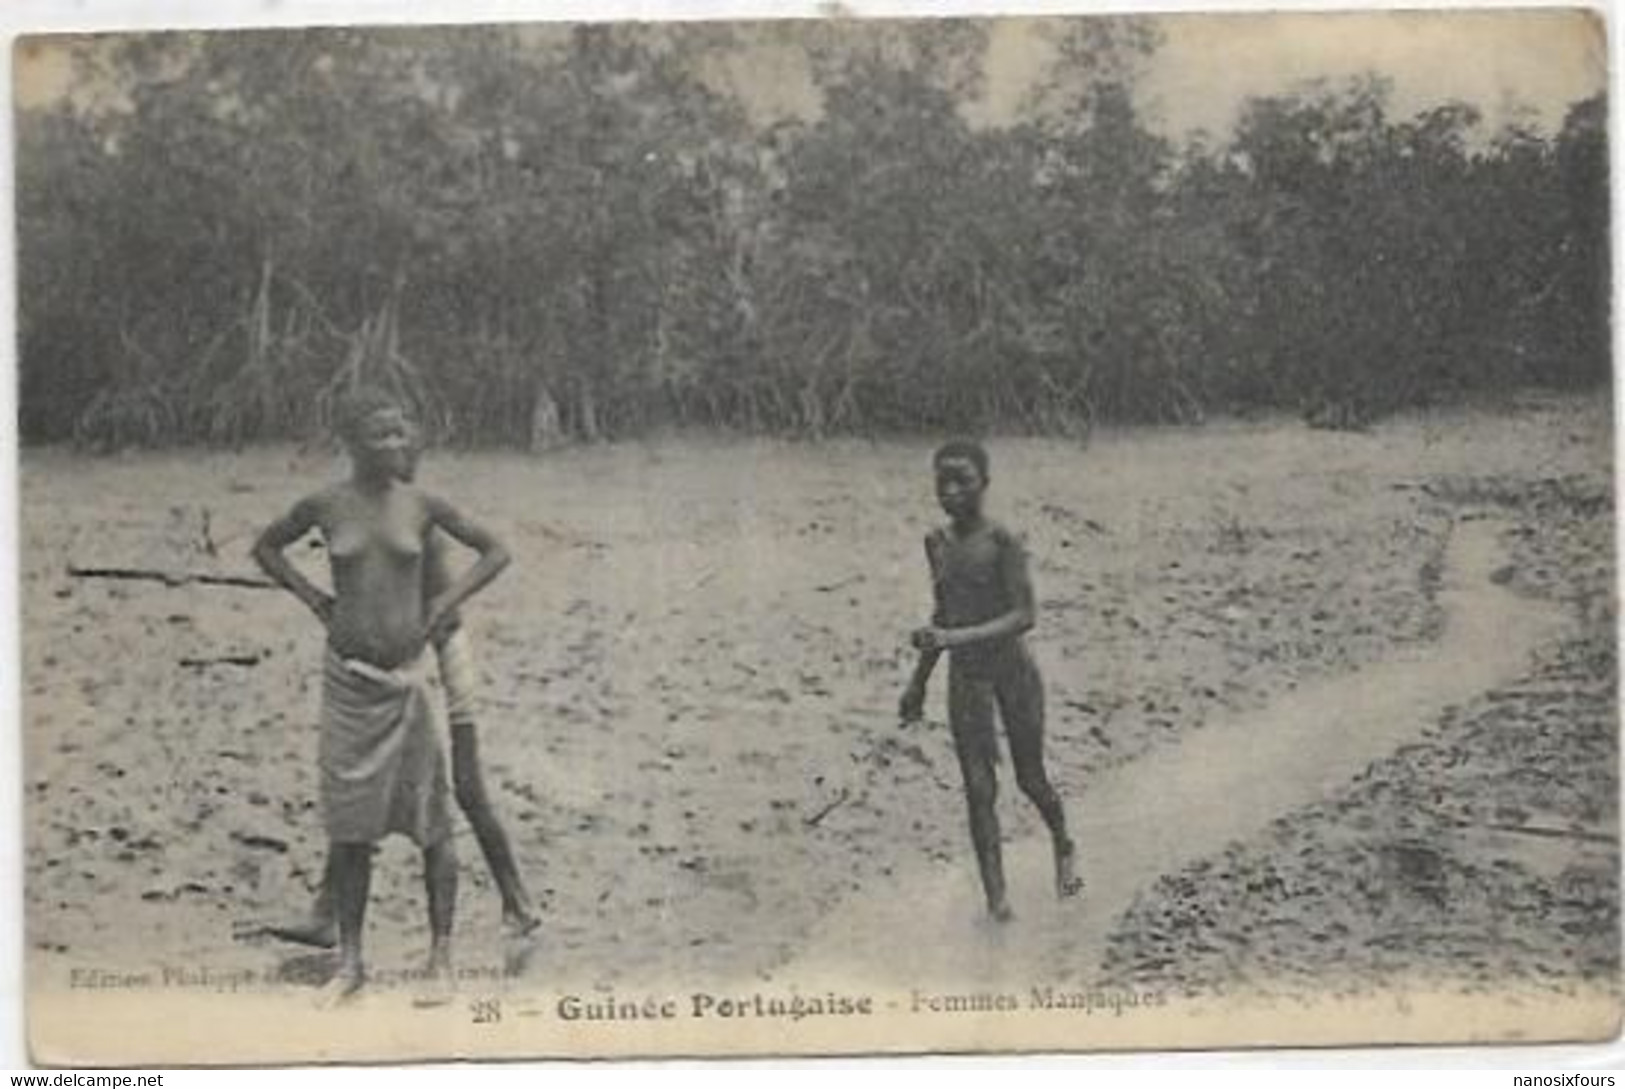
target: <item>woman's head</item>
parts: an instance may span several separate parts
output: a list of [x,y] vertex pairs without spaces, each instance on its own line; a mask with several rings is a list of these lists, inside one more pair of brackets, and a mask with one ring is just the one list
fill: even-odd
[[413,446],[416,440],[415,430],[401,402],[387,391],[367,387],[349,395],[339,407],[336,419],[336,431],[356,465],[358,471],[366,475],[393,478],[408,478],[414,465]]
[[981,443],[965,440],[956,440],[944,444],[934,453],[933,460],[938,500],[945,512],[957,522],[976,518],[981,512],[983,496],[990,480],[989,456]]

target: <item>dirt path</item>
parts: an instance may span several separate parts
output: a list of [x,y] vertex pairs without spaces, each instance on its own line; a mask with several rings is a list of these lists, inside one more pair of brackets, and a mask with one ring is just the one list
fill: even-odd
[[[1089,886],[1082,902],[1060,905],[1052,898],[1048,842],[1032,839],[1006,844],[1006,867],[1018,921],[1001,929],[985,922],[968,844],[955,862],[923,867],[852,897],[822,922],[801,955],[772,975],[805,986],[824,978],[882,986],[966,988],[1044,982],[1087,982],[1096,973],[1110,928],[1138,892],[1159,877],[1256,832],[1280,815],[1317,800],[1382,756],[1420,736],[1447,709],[1516,676],[1533,650],[1557,634],[1564,620],[1557,605],[1513,594],[1491,579],[1506,558],[1497,539],[1498,523],[1467,517],[1455,524],[1438,593],[1446,621],[1442,638],[1348,675],[1298,688],[1263,711],[1215,723],[1120,770],[1069,807]],[[1006,781],[1000,806],[1025,804]]]

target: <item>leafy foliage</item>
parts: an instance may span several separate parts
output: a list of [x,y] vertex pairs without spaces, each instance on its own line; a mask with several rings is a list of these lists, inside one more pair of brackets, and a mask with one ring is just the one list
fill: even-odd
[[533,447],[638,434],[662,426],[714,426],[803,435],[1002,428],[1081,433],[1098,420],[1194,422],[1211,413],[1285,407],[1338,427],[1406,406],[1531,383],[1590,384],[1608,379],[1607,118],[1601,97],[1576,104],[1555,137],[1513,128],[1486,134],[1474,109],[1453,104],[1398,118],[1377,78],[1249,101],[1229,138],[1174,147],[1141,116],[1135,86],[1160,37],[1148,20],[1104,18],[1058,23],[1051,66],[1019,122],[977,126],[961,107],[981,87],[987,24],[947,21],[805,27],[798,40],[818,101],[801,119],[765,125],[715,75],[751,28],[681,25],[267,31],[134,37],[86,47],[79,59],[94,83],[127,91],[95,106],[70,101],[18,117],[23,436],[106,447],[310,437],[321,431],[334,396],[358,381],[394,386],[447,439]]

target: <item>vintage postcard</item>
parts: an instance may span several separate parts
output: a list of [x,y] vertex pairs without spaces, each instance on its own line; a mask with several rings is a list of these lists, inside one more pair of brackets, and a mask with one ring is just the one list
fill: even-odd
[[24,37],[14,46],[28,1036],[38,1064],[183,1065],[459,1058],[784,1055],[1608,1040],[1621,1026],[1618,734],[1605,22],[1591,10],[1437,11],[235,29]]

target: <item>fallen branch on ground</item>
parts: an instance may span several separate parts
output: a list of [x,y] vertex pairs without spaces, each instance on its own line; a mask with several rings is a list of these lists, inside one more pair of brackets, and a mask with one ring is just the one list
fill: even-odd
[[257,666],[264,658],[260,655],[244,654],[240,655],[226,655],[204,658],[195,658],[189,657],[180,659],[178,663],[181,667],[194,668],[204,668],[216,665],[228,665],[248,667]]
[[226,575],[203,573],[175,573],[154,569],[115,567],[81,567],[70,564],[67,569],[69,577],[160,582],[173,587],[195,583],[200,584],[255,589],[275,590],[280,588],[268,579],[250,576]]
[[813,814],[804,818],[804,824],[808,827],[815,827],[832,812],[850,799],[850,792],[843,787],[837,797]]
[[815,586],[815,591],[822,593],[828,593],[838,591],[864,581],[865,575],[859,574],[832,583]]
[[1618,836],[1608,833],[1575,828],[1556,827],[1528,824],[1478,822],[1456,819],[1451,822],[1462,829],[1473,829],[1559,839],[1573,839],[1617,847],[1620,842]]

